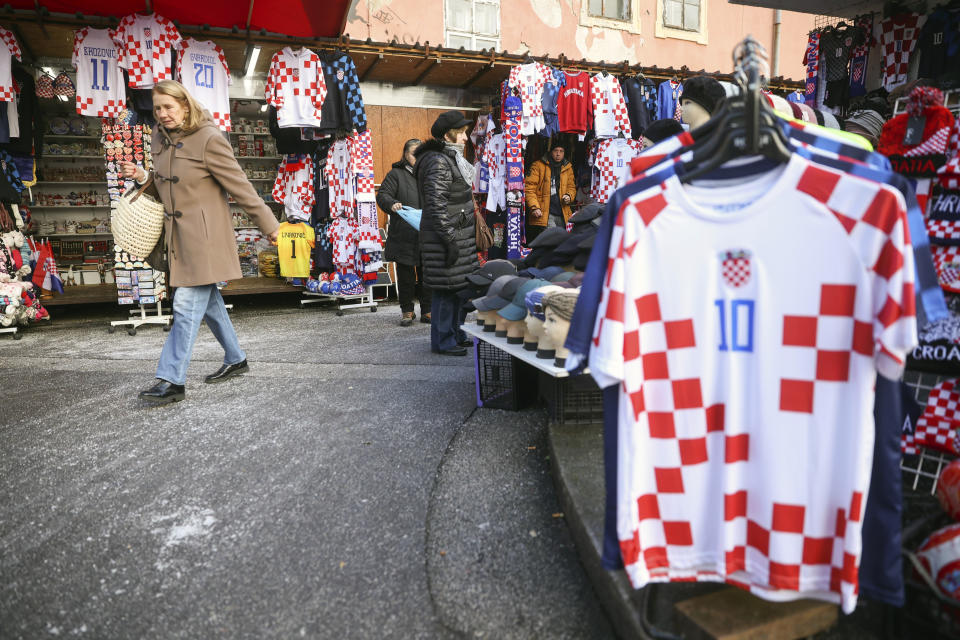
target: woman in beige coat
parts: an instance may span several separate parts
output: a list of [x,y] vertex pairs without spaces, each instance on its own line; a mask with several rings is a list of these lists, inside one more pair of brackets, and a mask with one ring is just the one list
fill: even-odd
[[[158,123],[152,139],[153,183],[148,190],[164,204],[166,249],[170,268],[170,284],[176,288],[173,304],[174,322],[163,348],[157,370],[157,384],[139,394],[141,399],[151,404],[167,404],[184,399],[187,368],[201,322],[205,321],[225,351],[224,363],[219,370],[205,378],[206,383],[219,382],[248,371],[246,356],[241,348],[216,283],[242,277],[227,194],[233,197],[271,242],[275,243],[279,224],[274,215],[250,184],[234,156],[231,147],[209,115],[178,81],[163,80],[153,88],[154,110]],[[129,163],[121,163],[121,174],[143,184],[149,177],[144,170]]]

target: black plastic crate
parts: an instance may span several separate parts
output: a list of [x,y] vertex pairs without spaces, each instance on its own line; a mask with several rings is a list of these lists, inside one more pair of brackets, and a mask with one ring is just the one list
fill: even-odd
[[565,378],[556,378],[544,372],[540,372],[539,392],[551,419],[559,423],[586,424],[594,424],[603,422],[603,412],[602,393],[589,373]]
[[476,377],[478,385],[478,406],[516,411],[535,403],[537,396],[537,369],[482,340],[478,340],[476,346]]

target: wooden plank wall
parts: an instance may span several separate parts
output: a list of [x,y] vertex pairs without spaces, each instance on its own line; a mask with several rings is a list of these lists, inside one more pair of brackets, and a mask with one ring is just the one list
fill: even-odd
[[[379,185],[394,163],[401,159],[403,143],[408,139],[417,138],[424,140],[430,138],[430,127],[438,116],[447,110],[417,107],[404,107],[380,105],[368,105],[366,109],[368,127],[372,134],[375,177],[375,182]],[[386,215],[378,209],[380,226],[386,226]],[[473,119],[474,115],[470,112],[465,112],[466,117]]]

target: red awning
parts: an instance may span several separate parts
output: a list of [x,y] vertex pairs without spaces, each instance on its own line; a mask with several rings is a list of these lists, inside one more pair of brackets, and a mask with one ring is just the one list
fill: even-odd
[[[335,37],[340,36],[351,0],[153,0],[152,9],[164,17],[188,25],[207,25],[211,27],[247,29],[249,16],[249,28],[253,31],[264,31],[298,37]],[[144,10],[145,1],[111,0],[38,0],[13,0],[10,4],[14,9],[35,10],[35,3],[53,13],[77,14],[120,18],[125,15]]]

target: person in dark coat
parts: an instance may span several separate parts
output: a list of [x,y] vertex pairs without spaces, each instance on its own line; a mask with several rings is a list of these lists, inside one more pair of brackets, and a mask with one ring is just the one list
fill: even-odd
[[404,144],[402,159],[394,164],[383,180],[377,194],[377,204],[390,217],[385,250],[385,261],[395,262],[399,300],[402,316],[400,326],[411,326],[415,318],[413,301],[415,296],[419,299],[421,322],[429,324],[431,319],[431,290],[422,283],[423,271],[419,246],[419,232],[397,213],[404,206],[420,210],[420,198],[414,170],[416,159],[412,152],[422,143],[417,139],[411,139]]
[[433,352],[448,355],[466,355],[465,347],[472,344],[460,327],[465,319],[464,298],[457,294],[469,286],[466,276],[478,268],[474,205],[472,196],[473,166],[464,158],[463,151],[467,138],[466,130],[470,123],[460,111],[452,110],[440,115],[431,128],[432,139],[422,144],[414,153],[416,160],[415,171],[417,178],[422,214],[419,238],[424,270],[424,284],[432,290],[431,348]]

